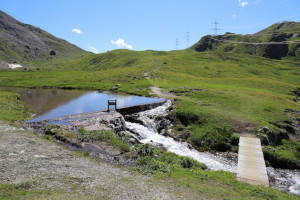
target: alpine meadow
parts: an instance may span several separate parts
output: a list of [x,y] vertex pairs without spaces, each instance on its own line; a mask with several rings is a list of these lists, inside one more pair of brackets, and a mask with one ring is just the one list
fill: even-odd
[[[190,199],[299,199],[300,151],[300,22],[286,21],[274,24],[256,33],[250,34],[236,34],[228,32],[221,35],[206,35],[188,48],[170,51],[117,49],[99,53],[92,53],[80,48],[37,27],[20,22],[0,10],[0,146],[1,150],[0,179],[0,199]],[[16,92],[13,88],[42,91],[71,90],[93,91],[123,95],[140,96],[166,99],[166,103],[159,107],[155,106],[138,112],[122,114],[109,112],[98,116],[91,116],[91,121],[97,121],[97,129],[90,129],[91,125],[85,125],[82,118],[75,122],[70,119],[68,123],[40,122],[30,124],[25,121],[35,117],[33,109],[23,101],[22,93]],[[200,159],[171,151],[172,147],[146,136],[149,132],[143,132],[144,128],[184,146],[195,154],[208,153],[220,160],[228,160],[238,166],[240,161],[239,142],[241,137],[259,138],[265,167],[269,177],[270,187],[237,181],[238,171],[216,170],[211,169],[210,165]],[[278,170],[284,176],[290,172],[290,178],[296,177],[294,182],[286,181],[284,190],[280,187],[272,170]],[[105,115],[113,115],[108,121]]]

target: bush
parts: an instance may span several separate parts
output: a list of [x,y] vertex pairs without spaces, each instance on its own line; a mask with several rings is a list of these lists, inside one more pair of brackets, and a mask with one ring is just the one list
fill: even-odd
[[138,147],[137,145],[135,149],[138,155],[143,156],[158,156],[160,152],[157,148],[153,148],[151,144],[144,144],[139,146]]
[[157,159],[163,162],[170,164],[177,164],[184,168],[186,168],[199,167],[203,169],[207,169],[207,167],[206,165],[195,160],[189,157],[184,156],[180,156],[174,153],[170,152],[164,152],[162,155],[161,153]]
[[188,112],[178,111],[180,112],[176,112],[175,115],[176,118],[179,119],[179,120],[182,124],[186,126],[190,124],[197,123],[199,119],[198,115],[195,113]]
[[232,130],[231,130],[227,128],[221,128],[215,127],[209,128],[203,127],[201,128],[196,128],[192,133],[189,139],[189,140],[193,145],[197,147],[201,147],[207,150],[211,150],[226,151],[231,149],[230,139]]
[[89,132],[82,128],[78,130],[78,134],[77,136],[78,140],[83,141],[102,141],[107,142],[107,143],[117,147],[123,152],[128,152],[130,151],[130,147],[129,144],[124,141],[124,138],[122,142],[122,138],[118,138],[114,132],[110,130],[107,130],[103,129],[99,131],[91,131]]
[[170,173],[170,170],[169,165],[163,162],[157,160],[150,156],[144,156],[146,157],[141,157],[137,160],[136,165],[136,170],[144,174],[157,173],[157,172],[162,173]]
[[233,133],[230,138],[230,143],[235,146],[238,146],[239,142],[239,138],[241,138],[235,133]]
[[54,134],[58,132],[57,131],[61,128],[60,127],[59,125],[46,125],[44,128],[44,129],[45,134],[52,135],[56,135]]
[[145,144],[140,146],[136,147],[136,151],[140,156],[135,165],[136,166],[136,170],[145,174],[152,173],[171,173],[172,169],[179,168],[177,167],[182,168],[189,169],[194,168],[207,169],[206,165],[195,160],[189,157],[181,156],[171,152],[163,152],[156,148],[153,148],[151,144]]

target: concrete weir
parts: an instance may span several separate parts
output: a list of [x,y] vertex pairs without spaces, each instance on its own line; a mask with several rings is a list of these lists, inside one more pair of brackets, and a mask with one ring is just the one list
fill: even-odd
[[166,100],[162,100],[160,101],[150,103],[142,104],[141,104],[125,107],[120,107],[115,110],[118,112],[107,112],[107,110],[103,110],[94,112],[89,112],[71,115],[54,118],[47,120],[30,122],[26,122],[24,123],[30,124],[34,124],[39,122],[43,122],[47,124],[62,124],[60,125],[67,124],[65,125],[77,124],[78,121],[86,121],[86,122],[95,124],[97,120],[94,119],[107,119],[112,120],[110,119],[118,118],[122,115],[131,114],[135,113],[152,109],[162,105],[166,102]]
[[262,150],[260,139],[256,138],[248,137],[240,137],[239,143],[238,162],[238,169],[237,180],[254,185],[263,185],[269,187],[269,181],[267,172],[263,155]]

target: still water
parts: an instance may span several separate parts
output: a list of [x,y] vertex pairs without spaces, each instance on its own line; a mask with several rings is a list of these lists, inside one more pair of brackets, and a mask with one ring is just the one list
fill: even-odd
[[16,88],[1,88],[1,90],[7,90],[16,92],[21,95],[21,101],[22,101],[29,105],[36,115],[36,118],[32,119],[26,122],[32,122],[52,119],[55,118],[70,115],[88,112],[92,112],[104,110],[107,110],[107,100],[117,100],[117,108],[131,106],[139,104],[143,104],[155,102],[165,100],[163,99],[153,98],[136,96],[115,94],[106,92],[101,93],[96,91],[71,90],[51,89],[38,89]]

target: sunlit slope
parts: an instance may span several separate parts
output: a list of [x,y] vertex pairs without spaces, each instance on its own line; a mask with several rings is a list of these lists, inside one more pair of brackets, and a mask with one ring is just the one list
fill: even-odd
[[203,37],[189,49],[201,52],[206,51],[212,51],[229,52],[242,53],[251,55],[255,55],[265,57],[273,59],[288,59],[292,60],[299,59],[300,53],[299,55],[300,46],[299,42],[300,40],[300,22],[287,22],[277,23],[265,29],[254,34],[248,34],[244,35],[231,33],[228,32],[222,35],[215,36],[209,35]]
[[41,61],[41,63],[50,62],[54,60],[58,61],[72,59],[92,54],[62,39],[58,38],[44,30],[38,27],[23,23],[17,20],[5,13],[0,10],[0,62],[12,62],[19,63],[26,66],[27,62],[34,61]]
[[[246,131],[254,132],[264,126],[268,126],[277,134],[286,137],[286,132],[281,127],[289,127],[291,122],[291,115],[295,117],[296,111],[300,111],[299,95],[300,81],[300,62],[275,60],[243,54],[208,52],[182,51],[163,52],[153,51],[144,51],[140,52],[125,50],[117,50],[97,55],[92,55],[56,66],[42,68],[38,70],[30,66],[25,72],[20,69],[9,71],[0,72],[0,85],[5,86],[74,88],[106,90],[114,89],[114,92],[123,92],[131,94],[146,95],[151,94],[150,87],[155,86],[176,94],[178,96],[175,102],[176,109],[173,114],[175,127],[179,130],[174,130],[181,138],[186,139],[199,150],[212,149],[224,151],[229,150],[236,151],[236,146],[230,142],[234,141],[233,133],[240,133]],[[281,148],[280,143],[276,144],[279,153],[274,154],[277,150],[268,152],[269,160],[272,165],[284,168],[300,168],[298,148],[299,144],[289,140]]]
[[[232,102],[240,96],[242,96],[240,104],[234,105],[240,114],[247,115],[248,110],[254,110],[245,105],[252,103],[254,107],[262,104],[255,105],[259,101],[265,101],[266,105],[272,102],[278,102],[273,108],[268,108],[272,112],[276,112],[280,109],[279,115],[281,115],[285,109],[299,109],[299,103],[294,101],[293,91],[300,86],[300,66],[299,62],[280,61],[242,54],[205,52],[183,51],[162,52],[156,51],[144,51],[140,52],[125,50],[117,50],[97,55],[93,55],[66,63],[57,67],[51,68],[51,71],[42,70],[38,71],[34,70],[26,72],[10,72],[1,74],[2,85],[25,86],[39,86],[68,87],[102,89],[109,89],[116,84],[121,84],[118,90],[131,93],[142,94],[147,94],[149,87],[153,85],[171,90],[181,87],[207,89],[211,91],[221,92],[225,93],[215,99],[221,99],[228,95],[228,102]],[[222,101],[216,101],[210,109],[215,109],[219,106],[225,110],[222,106]],[[195,98],[200,101],[208,101],[211,97],[199,97]],[[232,112],[232,108],[228,108],[228,112]],[[247,110],[243,110],[242,107],[247,107]]]

